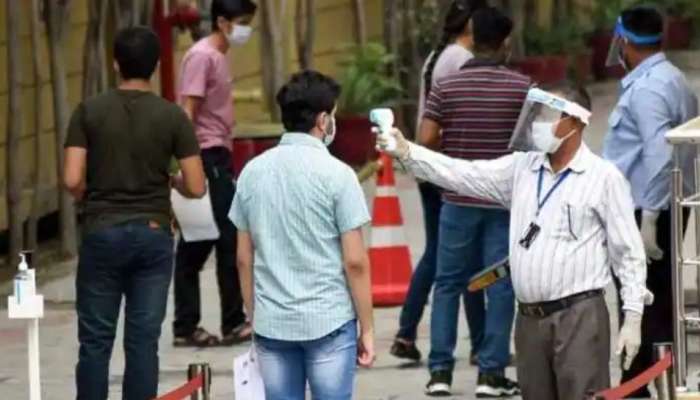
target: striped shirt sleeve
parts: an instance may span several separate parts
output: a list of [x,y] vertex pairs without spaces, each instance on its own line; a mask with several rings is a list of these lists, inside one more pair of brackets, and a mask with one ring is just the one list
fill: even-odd
[[342,180],[337,183],[339,183],[335,198],[335,214],[337,227],[340,233],[344,233],[361,227],[370,221],[369,213],[366,202],[364,193],[355,173],[349,168],[347,168]]
[[512,197],[516,158],[523,153],[509,155],[493,160],[470,161],[452,158],[411,143],[407,165],[418,178],[426,180],[459,194],[497,203],[509,209]]
[[427,118],[432,120],[438,123],[442,123],[443,116],[442,111],[443,95],[441,85],[439,80],[433,84],[428,96],[426,100],[425,109],[423,114],[423,118]]
[[245,175],[246,177],[245,170],[241,174],[237,182],[236,191],[229,214],[229,218],[239,231],[247,232],[249,229],[248,214],[245,208],[245,204],[244,198],[246,190],[245,183],[246,182]]
[[650,304],[654,297],[646,288],[646,280],[647,272],[646,259],[642,239],[634,217],[634,207],[629,184],[619,171],[615,170],[608,174],[606,181],[605,200],[603,204],[604,214],[601,219],[605,222],[607,239],[613,270],[622,284],[621,295],[623,302],[623,309],[642,313],[645,304]]

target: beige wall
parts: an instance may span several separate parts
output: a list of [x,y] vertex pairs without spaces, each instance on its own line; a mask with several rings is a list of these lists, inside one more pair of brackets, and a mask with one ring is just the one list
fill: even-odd
[[[317,0],[317,26],[315,52],[315,68],[335,76],[339,71],[337,63],[343,56],[341,50],[344,44],[353,43],[353,16],[350,0]],[[22,174],[26,189],[24,193],[24,214],[28,212],[30,182],[34,164],[34,119],[33,100],[36,86],[33,80],[29,28],[30,9],[28,0],[9,0],[22,2],[22,17],[19,47],[22,59],[22,115],[23,119],[21,144]],[[56,209],[56,168],[51,89],[45,36],[41,41],[43,83],[39,85],[44,101],[41,143],[42,147],[41,160],[41,180],[45,189],[42,199],[42,212],[47,213]],[[67,33],[65,55],[68,78],[68,90],[71,109],[78,103],[81,94],[82,64],[82,50],[87,21],[87,0],[72,0],[69,29]],[[7,50],[4,2],[0,9],[0,229],[6,229],[7,218],[5,208],[5,156],[4,149],[7,121]],[[257,33],[248,44],[234,50],[230,56],[237,91],[261,90],[259,39]],[[295,60],[293,20],[294,0],[289,0],[285,19],[284,36],[288,59],[287,71],[291,73],[299,67]],[[237,117],[241,122],[262,121],[267,120],[267,113],[261,101],[236,103]],[[379,38],[381,34],[381,0],[366,0],[367,23],[370,37]],[[179,33],[177,37],[176,66],[190,43],[189,34]],[[42,35],[45,31],[42,23]]]
[[[30,1],[22,0],[19,43],[11,44],[19,47],[19,51],[22,58],[21,78],[22,96],[22,134],[21,144],[22,176],[27,190],[23,191],[24,207],[23,213],[28,213],[30,193],[30,182],[35,162],[34,142],[35,134],[33,101],[37,87],[33,79],[30,39]],[[55,194],[56,167],[51,88],[47,46],[44,34],[45,30],[42,23],[41,55],[42,59],[41,69],[43,80],[38,86],[43,98],[43,121],[41,129],[42,163],[40,178],[46,191],[42,197],[41,208],[45,214],[55,209],[57,201]],[[65,53],[70,105],[75,105],[79,99],[81,88],[81,65],[83,40],[87,23],[86,0],[73,0],[69,28],[67,32]],[[7,51],[5,9],[4,4],[0,9],[0,221],[0,229],[6,228],[7,220],[5,205],[5,173],[6,169],[4,148],[6,137],[8,98],[7,77]]]

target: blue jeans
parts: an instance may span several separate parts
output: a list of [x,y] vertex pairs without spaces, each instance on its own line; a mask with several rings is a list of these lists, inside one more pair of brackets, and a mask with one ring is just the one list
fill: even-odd
[[158,342],[166,309],[168,292],[173,270],[173,240],[170,232],[162,228],[151,228],[146,221],[123,224],[103,229],[85,236],[81,244],[76,282],[77,297],[76,306],[78,316],[79,358],[76,370],[77,400],[105,400],[108,396],[109,366],[122,299],[125,298],[125,321],[124,346],[126,362],[123,383],[123,400],[152,400],[157,394],[159,369]]
[[[437,270],[436,274],[431,325],[431,350],[429,358],[429,367],[431,371],[442,370],[452,370],[455,362],[453,354],[456,346],[459,299],[471,277],[487,266],[507,256],[509,241],[509,215],[508,211],[455,205],[445,203],[441,211]],[[479,301],[468,301],[467,311],[476,326],[477,331],[483,331],[483,339],[478,352],[479,372],[491,374],[502,374],[509,362],[510,350],[510,338],[514,315],[515,303],[512,285],[509,279],[504,279],[486,289],[487,304],[477,307]],[[483,299],[483,292],[468,294],[468,297],[479,296]]]
[[255,342],[267,400],[304,400],[307,380],[310,387],[313,400],[352,400],[357,352],[357,332],[356,321],[352,320],[333,332],[319,339],[307,341],[287,341],[271,339],[256,335]]
[[[410,341],[415,341],[417,336],[417,330],[434,283],[437,261],[439,222],[442,205],[442,195],[438,187],[428,182],[421,182],[418,186],[423,208],[424,224],[426,241],[425,250],[422,257],[413,272],[407,296],[401,311],[399,322],[400,327],[396,337]],[[477,354],[480,343],[480,335],[470,329],[471,333],[470,338],[473,352]],[[465,291],[464,299],[465,313],[467,309],[467,296]],[[467,313],[467,322],[470,317]]]

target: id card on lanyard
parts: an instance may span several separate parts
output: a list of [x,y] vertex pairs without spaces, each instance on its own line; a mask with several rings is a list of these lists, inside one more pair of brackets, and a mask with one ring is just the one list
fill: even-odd
[[518,243],[525,249],[529,249],[541,232],[541,226],[536,222],[542,209],[553,193],[569,175],[572,171],[569,169],[565,170],[559,178],[541,200],[542,187],[543,181],[544,167],[542,166],[539,171],[538,179],[537,198],[537,210],[535,220],[530,223]]

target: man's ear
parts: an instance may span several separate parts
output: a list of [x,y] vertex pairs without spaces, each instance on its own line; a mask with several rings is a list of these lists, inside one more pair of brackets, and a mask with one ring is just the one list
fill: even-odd
[[586,129],[587,125],[583,122],[577,118],[575,119],[576,123],[576,126],[579,131],[579,132],[583,132]]
[[320,113],[316,118],[316,127],[317,127],[322,130],[325,130],[328,123],[328,119],[330,118],[330,114],[324,111],[324,112]]
[[322,112],[317,114],[315,122],[315,127],[323,132],[325,129],[327,114],[326,112]]

